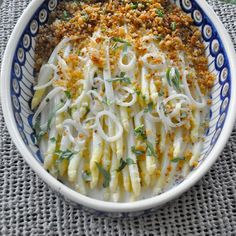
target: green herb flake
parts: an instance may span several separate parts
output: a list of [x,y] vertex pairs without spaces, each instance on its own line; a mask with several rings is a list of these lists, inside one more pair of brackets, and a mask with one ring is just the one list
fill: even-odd
[[161,34],[157,35],[154,35],[154,39],[160,41],[164,39],[164,36]]
[[50,137],[50,142],[55,143],[56,143],[56,139],[57,138],[53,137],[51,139]]
[[187,116],[189,115],[185,112],[183,112],[180,117],[182,119],[189,117]]
[[136,3],[131,3],[130,5],[131,9],[137,9],[138,7],[138,3],[134,2]]
[[36,139],[35,141],[37,142],[41,142],[40,141],[42,138],[47,132],[47,130],[41,130],[40,123],[40,118],[39,116],[36,120],[34,127]]
[[130,158],[126,158],[126,160],[125,160],[121,158],[120,160],[120,164],[118,169],[115,171],[120,172],[128,165],[129,166],[130,165],[137,164]]
[[131,79],[128,77],[124,75],[126,75],[125,72],[121,72],[119,76],[118,76],[114,79],[106,80],[109,82],[117,82],[118,81],[123,82],[129,84],[131,84]]
[[143,151],[135,149],[135,146],[133,146],[132,145],[131,150],[136,156],[141,156],[145,154],[145,151]]
[[173,78],[172,81],[173,85],[176,90],[176,91],[180,92],[181,88],[180,90],[180,81],[181,80],[177,79],[177,77]]
[[86,182],[91,182],[92,180],[91,172],[87,170],[85,171],[83,171],[82,175],[82,179]]
[[82,12],[81,14],[82,18],[84,21],[88,21],[89,20],[89,16],[86,12]]
[[184,161],[186,159],[183,157],[177,157],[179,158],[175,158],[171,160],[171,162],[176,163],[180,161]]
[[181,83],[180,78],[180,74],[177,68],[174,68],[174,73],[173,75],[172,70],[173,68],[168,68],[166,74],[166,76],[169,86],[173,86],[174,87],[176,91],[180,92],[181,90],[180,85]]
[[56,107],[49,116],[49,118],[47,124],[47,130],[50,130],[51,124],[54,117],[55,119],[55,116],[56,112],[64,106],[64,104],[60,104],[57,106]]
[[158,92],[158,96],[163,97],[164,96],[164,92],[163,91],[159,91],[161,92]]
[[159,9],[158,9],[155,11],[158,17],[164,17],[164,13],[163,10]]
[[117,170],[115,171],[120,172],[126,167],[127,164],[126,161],[121,158],[120,160],[120,164]]
[[146,139],[147,138],[144,126],[145,125],[141,125],[137,127],[134,129],[134,132],[135,136],[140,137],[144,139]]
[[48,97],[46,100],[47,104],[50,100]]
[[72,97],[70,91],[64,91],[65,94],[68,99],[72,99],[70,98]]
[[154,149],[153,145],[149,142],[147,140],[147,154],[148,156],[152,156],[157,157],[157,154],[155,150]]
[[132,46],[131,45],[129,42],[122,39],[116,37],[112,37],[111,40],[113,40],[115,42],[124,43],[122,44],[127,44],[128,46]]
[[125,76],[125,72],[121,72],[120,75],[121,79],[122,78]]
[[59,159],[65,160],[64,159],[68,160],[74,155],[78,153],[79,152],[72,152],[72,151],[68,149],[64,151],[58,150],[59,151],[55,151],[55,155],[57,155]]
[[141,93],[141,91],[137,89],[135,89],[136,94],[139,96]]
[[102,103],[108,106],[112,105],[113,103],[113,101],[108,100],[106,96],[104,99],[103,97]]
[[126,161],[127,165],[132,165],[136,164],[133,159],[129,158],[127,158]]
[[147,112],[151,113],[153,110],[153,105],[154,105],[152,101],[151,103],[149,103],[147,107],[144,109],[144,113],[149,113]]
[[109,185],[111,178],[110,173],[104,169],[102,165],[96,162],[97,167],[100,173],[102,174],[103,178],[103,187],[105,188],[109,187]]
[[166,72],[166,76],[168,84],[169,84],[170,87],[171,85],[171,80],[170,76],[171,68],[168,68]]
[[70,20],[69,19],[69,15],[67,11],[65,9],[63,12],[63,19],[66,21]]
[[172,31],[175,31],[176,29],[176,25],[177,27],[176,22],[172,22],[170,26]]
[[180,80],[180,74],[178,69],[176,67],[175,70],[175,74],[178,80]]

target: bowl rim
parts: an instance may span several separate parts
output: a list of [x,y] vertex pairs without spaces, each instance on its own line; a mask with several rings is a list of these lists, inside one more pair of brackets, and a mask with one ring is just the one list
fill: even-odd
[[[18,41],[26,25],[30,20],[44,0],[33,0],[24,11],[22,15],[15,26],[7,45],[3,58],[1,70],[1,100],[3,112],[6,124],[11,137],[17,148],[25,160],[28,164],[44,182],[45,182],[54,190],[62,195],[67,199],[91,209],[93,209],[104,212],[125,212],[133,212],[146,210],[160,206],[178,197],[189,189],[202,178],[215,162],[223,149],[232,131],[236,115],[233,108],[236,108],[236,78],[231,80],[231,98],[225,123],[218,140],[211,152],[196,170],[186,179],[181,183],[160,195],[146,199],[127,203],[117,203],[98,200],[83,195],[71,189],[50,175],[34,157],[25,145],[20,135],[15,122],[12,108],[10,90],[10,82],[12,63],[13,58]],[[225,51],[228,57],[231,73],[231,75],[236,75],[236,56],[233,44],[228,33],[216,14],[206,1],[196,0],[197,3],[204,12],[211,20],[215,27],[224,45]]]

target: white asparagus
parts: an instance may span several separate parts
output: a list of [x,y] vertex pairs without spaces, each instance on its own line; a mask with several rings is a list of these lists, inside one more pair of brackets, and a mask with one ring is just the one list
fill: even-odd
[[129,132],[130,127],[129,126],[129,117],[128,112],[126,107],[121,107],[119,108],[120,112],[121,122],[125,131],[128,132]]
[[[135,164],[129,165],[129,169],[131,182],[133,193],[134,191],[135,196],[139,196],[140,195],[141,187],[141,180],[139,174],[139,172],[137,164],[137,160],[135,154],[132,152],[131,147],[134,146],[135,146],[135,139],[134,134],[133,132],[129,132],[127,140],[128,154],[129,158],[132,159]],[[134,126],[133,127],[133,122],[134,121],[130,120],[130,129],[133,130]]]
[[98,182],[99,175],[99,171],[96,165],[96,163],[100,163],[100,161],[102,156],[103,150],[103,141],[101,137],[97,134],[97,130],[94,130],[93,133],[93,137],[92,144],[93,142],[92,152],[92,156],[90,160],[90,167],[91,175],[92,179],[90,183],[90,186],[92,189],[96,187]]
[[148,104],[150,100],[149,89],[149,85],[148,81],[146,77],[148,73],[147,69],[146,67],[142,67],[141,72],[141,92],[143,97],[144,95],[145,101]]
[[[155,152],[156,152],[156,127],[155,123],[152,122],[147,119],[147,116],[145,116],[144,121],[145,121],[145,125],[147,137],[147,141],[151,144]],[[146,158],[146,167],[149,174],[152,175],[154,173],[157,168],[157,155],[156,157],[153,155],[149,155],[147,151]]]
[[165,175],[170,162],[168,155],[169,148],[169,144],[166,143],[165,152],[164,150],[161,166],[161,171],[160,176],[157,181],[153,191],[154,195],[156,195],[160,194],[160,193],[163,189],[167,181],[167,179]]

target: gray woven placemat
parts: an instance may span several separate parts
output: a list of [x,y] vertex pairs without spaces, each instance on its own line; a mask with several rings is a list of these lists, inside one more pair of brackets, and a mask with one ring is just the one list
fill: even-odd
[[[222,154],[217,162],[207,175],[195,186],[185,194],[175,201],[154,213],[131,219],[120,219],[102,218],[74,208],[59,198],[34,173],[19,154],[11,140],[5,125],[1,109],[0,110],[0,151],[1,155],[0,162],[0,235],[129,235],[199,235],[236,235],[236,128]],[[0,12],[0,47],[1,59],[8,39],[17,20],[20,16],[23,10],[28,4],[30,0],[4,0]],[[231,36],[236,46],[236,6],[221,3],[219,0],[208,0],[221,19]]]

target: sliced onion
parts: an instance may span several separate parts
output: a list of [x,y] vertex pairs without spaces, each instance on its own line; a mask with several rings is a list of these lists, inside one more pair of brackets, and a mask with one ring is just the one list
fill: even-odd
[[[99,112],[96,117],[96,123],[98,131],[98,133],[105,141],[110,142],[114,142],[121,138],[121,137],[123,133],[123,128],[119,120],[118,119],[112,112],[108,111],[101,111],[103,112]],[[106,134],[105,133],[102,127],[100,122],[100,118],[104,116],[108,116],[110,120],[114,122],[117,127],[117,129],[114,129],[117,131],[116,135],[110,137]]]
[[[173,123],[170,119],[174,117],[170,115],[172,114],[166,115],[161,107],[162,103],[165,106],[169,101],[177,99],[176,100],[184,99],[187,103],[191,104],[189,99],[186,95],[182,94],[174,94],[167,98],[162,101],[157,107],[157,112],[158,112],[163,123],[165,127],[166,131],[170,129],[171,126],[173,128],[180,127],[186,123],[186,121],[184,121],[177,123]],[[184,102],[180,103],[181,104]]]
[[94,81],[95,83],[98,82],[104,83],[104,81],[101,77],[98,77],[94,78]]
[[[123,100],[118,98],[119,94],[117,95],[115,100],[117,105],[119,105],[125,107],[129,107],[135,104],[137,100],[137,95],[134,90],[128,87],[124,86],[123,86],[118,89],[121,90],[121,89],[127,92],[128,96],[126,98],[126,95],[124,100]],[[129,97],[130,94],[132,96],[132,100],[130,102],[126,102],[124,101],[125,99]]]
[[206,102],[202,94],[201,93],[200,89],[197,83],[196,84],[196,89],[201,99],[201,102],[196,101],[193,97],[189,88],[187,81],[187,72],[185,69],[183,73],[183,78],[182,82],[183,84],[184,90],[186,94],[190,100],[197,108],[201,109],[205,107],[206,106]]
[[70,119],[68,119],[64,121],[63,124],[64,126],[68,125],[67,126],[69,125],[72,126],[80,133],[82,133],[86,135],[86,136],[90,135],[88,133],[82,126],[79,119],[75,120],[77,121]]
[[114,101],[114,95],[113,84],[108,81],[109,80],[111,79],[110,61],[109,46],[109,40],[106,40],[105,43],[106,43],[105,48],[105,64],[103,72],[103,74],[105,85],[105,94],[108,100],[113,101]]
[[66,111],[70,105],[71,104],[71,100],[69,99],[67,99],[64,105],[63,106],[63,107],[56,111],[56,115],[57,115]]
[[[129,51],[125,53],[121,53],[118,64],[120,70],[124,72],[128,72],[133,70],[136,64],[136,60],[137,61],[135,53],[133,51],[129,50]],[[129,61],[128,65],[123,63],[123,58],[126,57],[127,57]]]
[[65,45],[67,43],[72,39],[68,38],[64,38],[56,47],[52,53],[49,59],[48,63],[51,64],[55,64],[57,60],[57,57],[59,52]]
[[44,109],[47,104],[48,104],[48,100],[50,100],[57,94],[62,91],[63,91],[63,88],[61,87],[57,87],[55,88],[47,94],[47,96],[43,99],[35,113],[32,120],[33,125],[35,125],[36,120],[39,115]]
[[64,50],[63,57],[67,58],[68,57],[70,53],[72,48],[70,44],[68,44],[65,48]]
[[[85,130],[86,129],[92,129],[96,128],[97,124],[96,123],[96,117],[90,117],[86,119],[82,122],[83,127],[86,126]],[[91,121],[93,121],[94,119],[94,124],[87,127],[86,124]]]
[[[141,59],[146,67],[150,69],[156,70],[160,70],[164,69],[164,68],[166,64],[166,60],[164,56],[165,55],[154,53],[149,53],[145,54],[142,58],[141,56]],[[155,59],[155,58],[157,59],[161,59],[162,62],[160,64],[156,64],[148,62],[148,58],[151,57]]]
[[64,130],[67,132],[69,140],[73,143],[75,143],[75,139],[72,134],[71,131],[71,126],[70,125],[66,125],[63,123]]
[[[56,66],[52,64],[45,64],[41,67],[38,78],[38,83],[35,87],[34,85],[34,90],[38,90],[43,89],[49,86],[53,83],[54,80],[58,79],[57,71],[58,73],[58,71]],[[53,77],[54,78],[49,81],[48,81],[51,74],[49,70],[50,69],[52,69],[54,73]],[[47,77],[46,75],[47,73]]]
[[72,105],[73,106],[78,105],[79,106],[85,97],[88,96],[84,90],[82,90],[84,91],[80,94]]
[[146,49],[150,47],[150,44],[153,39],[153,37],[151,36],[144,36],[142,39],[142,43]]
[[98,94],[99,93],[93,90],[90,90],[85,94],[89,95],[93,95],[95,97],[101,102],[103,101],[103,98]]
[[135,124],[136,127],[140,126],[142,124],[141,119],[143,117],[144,113],[144,111],[141,111],[137,114],[136,114],[134,118]]
[[68,67],[64,59],[62,59],[59,55],[58,58],[58,63],[62,70],[63,75],[64,75],[67,80],[71,80],[70,79],[67,73]]

